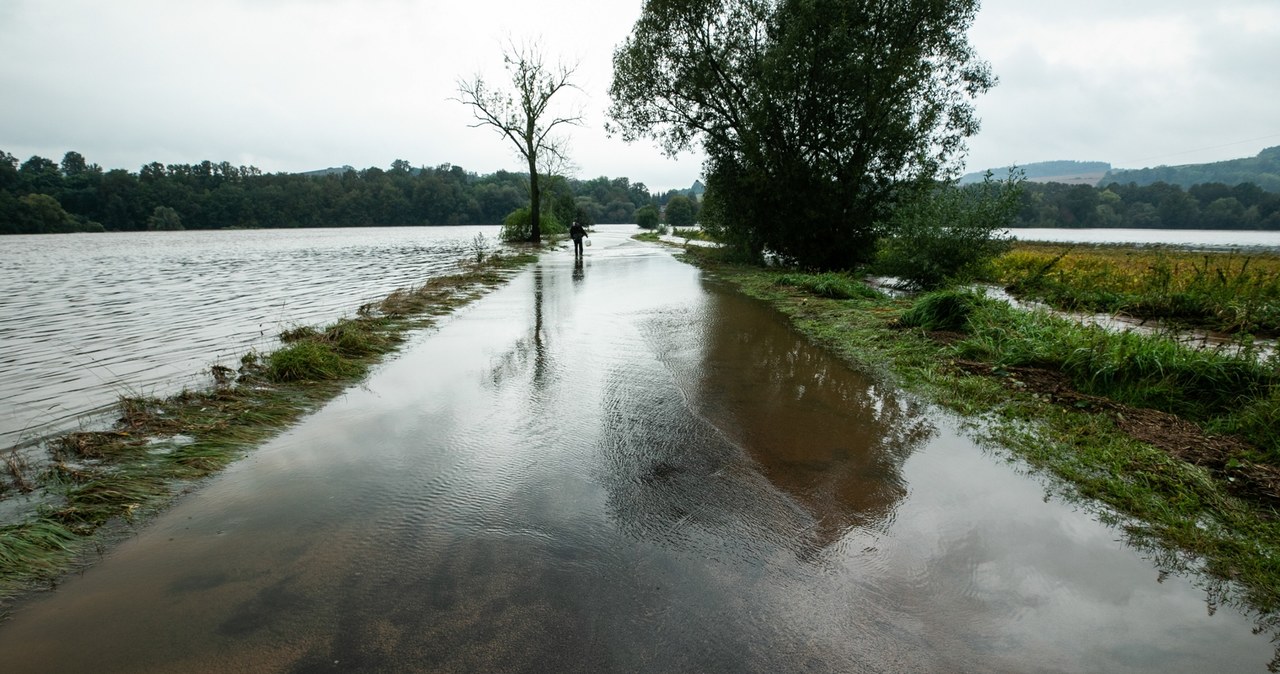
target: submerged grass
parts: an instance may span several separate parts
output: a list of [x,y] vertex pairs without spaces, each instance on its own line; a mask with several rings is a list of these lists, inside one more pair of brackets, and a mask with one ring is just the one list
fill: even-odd
[[[213,385],[206,390],[186,391],[167,398],[122,397],[114,430],[70,433],[45,442],[46,466],[32,479],[15,451],[9,469],[35,482],[26,491],[40,490],[46,498],[21,520],[0,527],[0,612],[22,591],[50,582],[85,559],[86,546],[108,523],[126,521],[162,506],[184,481],[196,480],[217,471],[364,376],[371,365],[400,344],[409,330],[423,327],[507,280],[511,271],[536,259],[530,254],[491,256],[452,275],[436,278],[414,288],[398,290],[379,302],[360,307],[355,318],[344,318],[324,328],[295,327],[280,334],[282,347],[268,354],[246,353],[237,372],[220,365],[211,370]],[[5,482],[23,488],[23,481],[14,476]]]
[[61,570],[74,554],[81,537],[60,523],[45,520],[30,522],[8,527],[1,534],[4,543],[0,547],[0,568],[25,568],[28,573],[54,574]]
[[[1148,551],[1164,569],[1194,572],[1215,602],[1233,602],[1260,613],[1269,630],[1280,630],[1280,498],[1280,359],[1198,350],[1163,337],[1111,332],[1040,312],[1021,311],[972,293],[947,291],[910,299],[828,291],[822,276],[728,264],[712,249],[688,249],[685,258],[780,310],[798,330],[867,374],[887,379],[962,415],[1000,452],[1006,452],[1061,479],[1053,488],[1129,531],[1132,543]],[[1037,376],[1053,385],[1032,386]]]

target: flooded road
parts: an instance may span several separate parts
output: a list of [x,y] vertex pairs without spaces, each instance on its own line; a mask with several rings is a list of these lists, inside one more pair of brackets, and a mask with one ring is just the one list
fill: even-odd
[[1207,608],[1204,593],[1158,569],[1120,542],[1121,534],[1044,495],[1045,487],[973,445],[947,416],[854,373],[796,337],[767,309],[709,281],[666,251],[602,230],[579,268],[567,252],[547,253],[538,265],[409,345],[365,382],[210,481],[83,574],[23,607],[0,630],[5,672],[493,672],[1264,671],[1273,647],[1243,614]]

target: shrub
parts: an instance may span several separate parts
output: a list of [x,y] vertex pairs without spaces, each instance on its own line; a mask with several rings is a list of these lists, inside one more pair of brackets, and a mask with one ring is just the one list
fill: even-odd
[[476,263],[482,263],[490,247],[487,239],[483,233],[477,233],[473,238],[470,244],[470,249]]
[[[532,231],[530,209],[525,206],[511,213],[505,218],[500,235],[501,240],[508,242],[525,242],[530,240]],[[549,209],[542,209],[540,213],[540,223],[541,235],[543,239],[554,240],[564,237],[567,233],[567,227],[561,223]]]
[[181,221],[181,217],[175,209],[165,206],[156,206],[147,220],[147,229],[153,231],[179,231],[184,229]]
[[657,208],[652,205],[646,205],[636,211],[636,221],[639,227],[646,230],[653,230],[657,228],[659,223],[659,214]]
[[671,198],[666,205],[665,215],[667,223],[675,227],[684,227],[692,225],[696,220],[696,204],[686,196],[676,195]]
[[1011,239],[1005,231],[1018,211],[1022,178],[1012,173],[1005,181],[993,181],[989,172],[983,184],[960,187],[946,185],[911,199],[898,206],[883,228],[887,231],[878,244],[876,267],[880,273],[900,278],[910,287],[931,290],[949,286],[971,279],[982,265],[1010,248]]

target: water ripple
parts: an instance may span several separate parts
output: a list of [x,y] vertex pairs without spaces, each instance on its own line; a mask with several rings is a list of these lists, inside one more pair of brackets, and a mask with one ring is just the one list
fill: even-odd
[[448,273],[468,252],[477,232],[495,241],[497,227],[391,228],[177,232],[94,235],[8,236],[0,273],[0,447],[74,427],[85,414],[110,404],[121,394],[164,394],[205,380],[197,374],[252,349],[274,349],[276,335],[288,326],[322,324],[353,313],[360,304],[381,298],[393,290]]

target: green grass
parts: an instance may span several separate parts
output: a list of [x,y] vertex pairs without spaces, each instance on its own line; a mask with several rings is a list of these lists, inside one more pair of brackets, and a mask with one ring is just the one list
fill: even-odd
[[[199,479],[216,472],[363,377],[371,366],[402,342],[407,331],[432,325],[435,318],[475,299],[506,280],[515,269],[536,259],[531,254],[492,256],[451,276],[436,278],[414,288],[398,290],[379,302],[360,307],[355,318],[345,318],[323,328],[301,326],[281,333],[282,347],[268,354],[246,353],[237,372],[221,366],[213,368],[214,385],[203,391],[184,391],[168,398],[126,397],[119,402],[119,422],[111,431],[70,433],[46,441],[47,466],[37,471],[14,467],[48,498],[21,521],[0,527],[0,610],[16,596],[71,569],[104,525],[155,511],[167,503],[177,483]],[[157,453],[152,440],[170,438],[179,434],[190,440]]]
[[335,380],[353,376],[360,371],[359,364],[339,354],[334,345],[323,341],[308,339],[291,344],[272,353],[267,358],[269,378],[276,382],[285,382],[315,380]]
[[1076,389],[1131,405],[1171,413],[1197,423],[1214,432],[1237,434],[1260,450],[1256,458],[1280,467],[1280,431],[1273,422],[1280,402],[1280,360],[1260,360],[1254,355],[1190,348],[1167,336],[1108,331],[1041,312],[1019,311],[999,302],[979,302],[964,327],[970,336],[952,347],[958,357],[972,358],[1004,366],[1033,366],[1058,370],[1068,375]]
[[848,299],[857,297],[870,298],[882,298],[883,294],[871,288],[857,278],[847,274],[828,272],[817,274],[791,273],[783,273],[776,278],[775,283],[800,288],[818,296],[839,299]]
[[1173,324],[1226,332],[1274,336],[1280,335],[1280,255],[1262,252],[1249,253],[1195,252],[1157,247],[1138,248],[1109,245],[1073,245],[1021,243],[991,263],[987,279],[1005,286],[1017,297],[1041,301],[1060,309],[1120,314],[1145,319],[1159,319]]
[[76,553],[82,538],[62,524],[47,519],[6,527],[0,534],[0,569],[22,569],[25,577],[40,575],[53,575],[64,569]]
[[930,331],[952,331],[963,332],[969,329],[971,320],[980,307],[990,305],[991,301],[974,292],[956,291],[940,291],[924,295],[902,314],[900,321],[902,325]]
[[[1164,337],[1109,333],[1044,313],[1028,313],[963,292],[941,292],[910,300],[829,292],[827,280],[815,275],[729,264],[713,250],[687,250],[684,258],[778,309],[801,333],[872,377],[900,386],[970,419],[973,428],[995,448],[1059,479],[1056,491],[1120,527],[1164,569],[1185,571],[1217,600],[1268,614],[1280,609],[1280,516],[1267,501],[1243,497],[1232,483],[1231,467],[1258,464],[1280,468],[1280,393],[1277,386],[1280,362],[1191,349]],[[1135,406],[1170,411],[1212,433],[1229,433],[1247,440],[1247,448],[1218,471],[1192,464],[1160,448],[1135,439],[1118,426],[1118,414],[1052,402],[1050,397],[1019,390],[1001,368],[1032,367],[1065,375],[1081,393]],[[994,376],[970,375],[958,362],[984,362]],[[934,339],[935,329],[955,333],[945,340]]]

